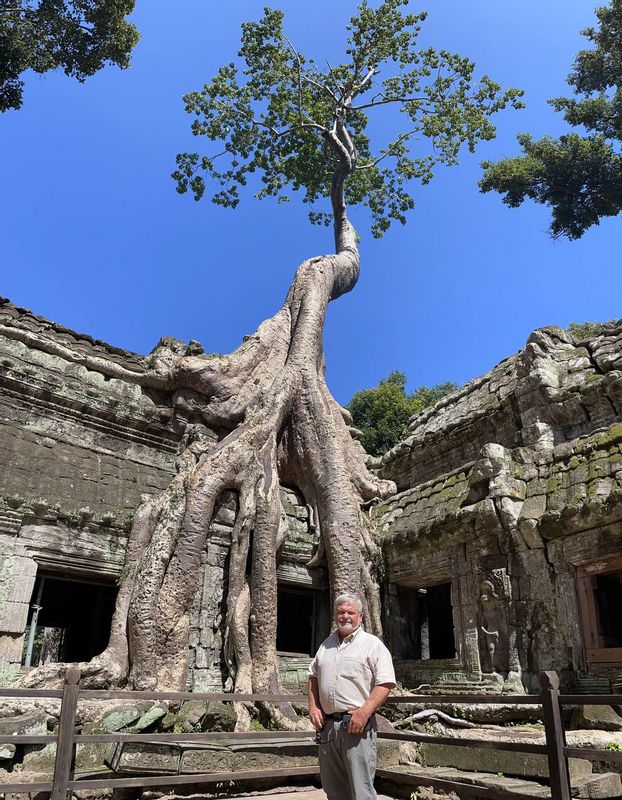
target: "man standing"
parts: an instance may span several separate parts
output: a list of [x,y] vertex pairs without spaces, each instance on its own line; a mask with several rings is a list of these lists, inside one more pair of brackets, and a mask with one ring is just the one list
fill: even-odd
[[361,625],[363,618],[361,599],[352,594],[342,594],[335,599],[335,615],[336,631],[323,642],[309,668],[308,693],[310,719],[318,732],[320,773],[322,784],[329,800],[375,800],[376,796],[373,785],[376,763],[376,730],[375,711],[385,700],[396,684],[394,670],[390,653],[380,639],[364,631]]

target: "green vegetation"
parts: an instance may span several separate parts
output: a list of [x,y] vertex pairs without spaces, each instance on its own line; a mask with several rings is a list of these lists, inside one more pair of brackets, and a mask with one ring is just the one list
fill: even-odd
[[[346,206],[365,205],[371,211],[373,235],[380,238],[394,220],[404,224],[406,212],[414,207],[409,182],[429,183],[436,165],[457,165],[460,150],[464,145],[472,152],[479,141],[495,138],[490,116],[509,105],[520,109],[522,92],[516,89],[504,90],[487,76],[474,79],[475,63],[457,54],[431,48],[417,49],[418,38],[426,13],[412,14],[402,12],[409,0],[384,0],[374,9],[364,0],[347,27],[344,63],[329,65],[299,53],[283,31],[284,12],[266,7],[261,20],[242,24],[242,42],[237,61],[224,65],[202,89],[185,95],[186,111],[193,116],[192,133],[221,144],[212,153],[179,153],[174,177],[179,193],[192,192],[196,201],[213,188],[212,201],[226,207],[236,207],[242,191],[257,172],[261,179],[256,197],[288,202],[291,192],[303,191],[303,201],[311,206],[310,221],[328,225],[334,220],[321,201],[329,197],[336,168],[340,181],[347,176],[343,193]],[[401,112],[387,114],[387,138],[373,144],[367,130],[369,111],[392,107]],[[390,131],[399,118],[399,129]]]
[[619,742],[613,741],[608,741],[603,745],[603,749],[610,751],[617,752],[622,751],[622,746]]
[[568,326],[568,330],[576,340],[581,340],[597,336],[603,332],[604,325],[605,323],[587,321],[582,323],[577,323],[571,322]]
[[82,82],[102,68],[108,62],[123,68],[129,67],[129,54],[140,38],[137,29],[125,19],[134,10],[134,0],[42,0],[35,2],[28,0],[0,0],[0,112],[21,107],[23,100],[23,73],[30,69],[39,74],[60,68],[68,75]]
[[611,0],[610,5],[596,9],[599,27],[591,27],[581,32],[595,47],[578,53],[567,81],[579,99],[562,97],[548,101],[570,125],[582,129],[582,133],[569,133],[558,138],[547,136],[535,141],[529,134],[520,134],[518,140],[524,155],[495,162],[484,162],[485,175],[479,183],[483,192],[494,190],[504,195],[503,202],[511,207],[518,207],[527,198],[552,207],[551,235],[579,239],[588,228],[599,223],[601,217],[616,216],[622,209],[622,112],[622,0]]
[[408,421],[411,416],[432,405],[446,395],[455,391],[459,387],[452,382],[447,382],[431,387],[420,386],[413,394],[406,394],[406,374],[395,370],[381,381],[377,387],[356,392],[347,406],[353,417],[353,424],[363,432],[361,441],[366,450],[373,455],[381,455],[387,451],[406,435],[408,428]]

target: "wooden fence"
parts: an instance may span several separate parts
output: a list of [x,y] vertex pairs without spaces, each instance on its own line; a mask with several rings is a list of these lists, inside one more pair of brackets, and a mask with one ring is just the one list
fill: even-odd
[[[0,744],[34,745],[57,743],[53,780],[46,783],[0,783],[0,794],[50,792],[52,800],[65,800],[72,790],[139,787],[172,787],[182,784],[198,785],[271,778],[289,778],[319,775],[318,766],[178,775],[157,775],[76,780],[74,776],[75,754],[77,744],[120,742],[207,742],[229,736],[244,741],[260,741],[264,739],[310,739],[310,732],[282,732],[274,731],[227,734],[220,733],[142,733],[75,734],[75,724],[78,700],[145,700],[168,701],[205,700],[233,702],[307,702],[304,695],[272,695],[217,693],[84,690],[80,688],[80,670],[69,667],[66,672],[63,690],[0,688],[0,698],[61,698],[61,709],[57,735],[22,735],[0,736]],[[571,800],[568,759],[572,757],[622,764],[622,752],[597,749],[571,748],[566,745],[562,716],[563,705],[622,705],[622,695],[560,695],[558,675],[553,672],[542,672],[540,695],[441,694],[388,697],[387,704],[407,704],[430,705],[453,703],[467,703],[542,706],[546,744],[495,741],[407,732],[378,733],[379,738],[403,741],[539,754],[547,757],[552,800]],[[455,792],[462,797],[475,797],[492,800],[534,800],[529,795],[439,778],[417,776],[391,770],[379,769],[376,777],[413,787],[424,785]]]

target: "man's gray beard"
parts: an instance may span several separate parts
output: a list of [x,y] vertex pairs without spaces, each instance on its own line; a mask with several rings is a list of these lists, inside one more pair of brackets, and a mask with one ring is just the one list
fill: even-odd
[[349,629],[350,632],[354,632],[355,628],[351,623],[337,623],[337,627],[339,631],[344,631]]

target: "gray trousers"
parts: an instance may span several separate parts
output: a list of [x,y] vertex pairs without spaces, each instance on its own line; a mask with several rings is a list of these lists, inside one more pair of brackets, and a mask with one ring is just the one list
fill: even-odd
[[340,721],[328,719],[323,727],[319,749],[319,763],[322,786],[329,800],[377,800],[373,784],[376,766],[376,727],[374,719],[369,730],[362,734],[351,734],[342,726]]

